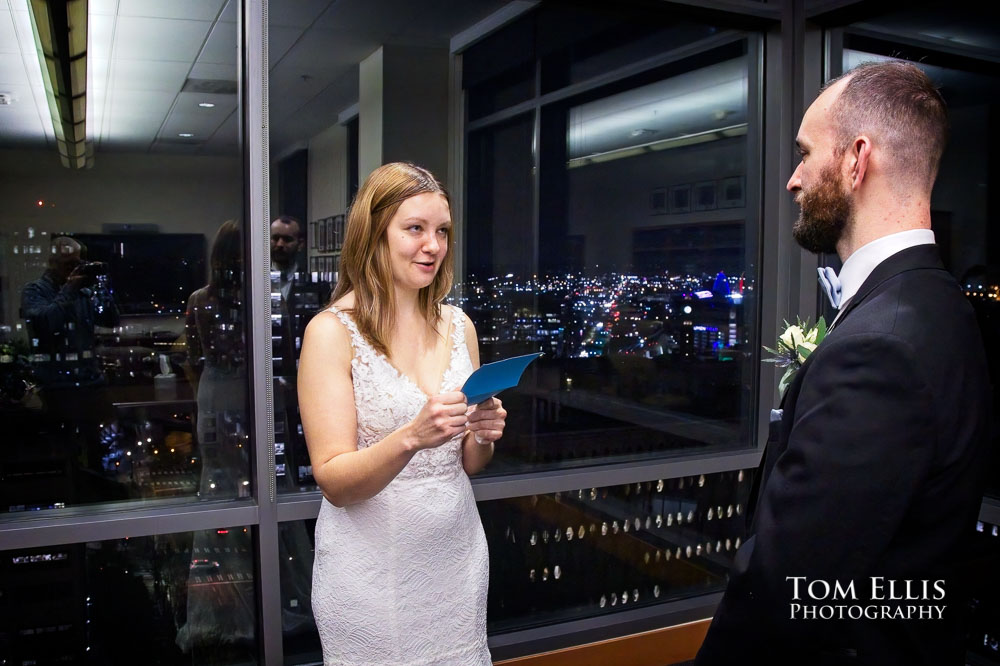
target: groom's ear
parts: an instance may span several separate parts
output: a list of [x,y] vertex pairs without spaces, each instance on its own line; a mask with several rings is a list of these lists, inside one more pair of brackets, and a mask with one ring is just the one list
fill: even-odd
[[848,173],[851,189],[855,191],[859,189],[865,177],[870,162],[872,150],[872,143],[870,139],[867,135],[860,135],[853,140],[847,151],[848,165]]

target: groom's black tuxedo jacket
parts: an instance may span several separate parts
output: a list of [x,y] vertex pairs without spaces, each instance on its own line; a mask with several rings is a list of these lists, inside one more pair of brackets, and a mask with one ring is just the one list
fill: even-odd
[[[964,663],[961,578],[963,552],[974,531],[981,500],[986,459],[990,388],[983,348],[973,311],[953,277],[943,269],[936,245],[921,245],[898,252],[877,266],[792,382],[783,401],[783,419],[774,422],[759,476],[761,486],[747,541],[735,558],[726,592],[696,662],[697,666],[751,664],[848,664],[945,666]],[[943,619],[900,621],[888,619],[835,620],[791,619],[792,605],[947,605]],[[906,580],[945,580],[943,601],[931,583],[929,600],[889,602],[887,581],[872,598],[872,576],[896,581],[900,593]],[[857,599],[813,600],[802,583],[798,601],[788,575],[855,585]]]

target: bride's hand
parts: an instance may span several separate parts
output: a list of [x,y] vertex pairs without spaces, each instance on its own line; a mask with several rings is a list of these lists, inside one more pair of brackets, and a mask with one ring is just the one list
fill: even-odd
[[434,448],[441,445],[466,430],[468,408],[464,394],[458,390],[439,394],[429,398],[416,417],[408,426],[414,449]]
[[500,398],[493,397],[474,406],[469,415],[467,429],[474,434],[477,443],[482,444],[492,443],[501,438],[504,429],[507,412],[502,406]]

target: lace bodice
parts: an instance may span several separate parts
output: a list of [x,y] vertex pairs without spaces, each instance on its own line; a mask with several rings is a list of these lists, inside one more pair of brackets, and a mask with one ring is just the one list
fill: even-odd
[[[376,350],[366,341],[349,315],[331,305],[330,311],[334,313],[350,332],[354,354],[352,361],[352,377],[357,418],[357,445],[359,450],[374,444],[414,419],[428,399],[428,395],[411,379],[396,369],[384,355]],[[400,479],[452,475],[461,470],[461,435],[459,435],[439,447],[419,451],[396,478]],[[465,316],[458,307],[444,305],[452,310],[451,356],[437,392],[455,389],[462,386],[473,370],[472,363],[465,340]]]

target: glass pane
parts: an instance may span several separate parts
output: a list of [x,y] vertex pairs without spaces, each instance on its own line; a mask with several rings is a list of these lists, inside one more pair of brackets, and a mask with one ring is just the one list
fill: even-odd
[[[85,73],[86,103],[67,108],[48,102],[65,82],[43,78],[28,2],[0,7],[0,33],[17,38],[5,45],[15,100],[0,127],[0,193],[6,205],[0,230],[0,405],[7,435],[0,459],[0,511],[21,511],[114,501],[171,498],[190,501],[245,496],[249,492],[245,318],[242,150],[240,143],[236,0],[207,0],[180,16],[171,4],[140,9],[128,3],[90,3],[86,30],[75,23],[54,36],[57,51],[70,32],[87,34],[90,46],[73,71]],[[67,143],[78,140],[84,157],[77,161]],[[66,134],[75,122],[85,129],[77,135]],[[39,14],[33,24],[43,26],[48,19]]]
[[256,663],[256,607],[250,528],[233,528],[6,551],[0,561],[0,586],[4,601],[0,608],[0,662],[18,664],[80,663],[109,665],[145,663],[167,665]]
[[345,214],[358,187],[374,168],[385,162],[409,160],[429,169],[442,181],[447,180],[451,52],[450,40],[507,3],[503,0],[462,3],[444,2],[396,3],[390,12],[370,12],[355,4],[323,1],[271,0],[268,13],[269,65],[271,272],[272,343],[275,411],[274,421],[277,485],[280,493],[316,489],[299,416],[296,376],[302,336],[310,319],[327,304],[338,275]]
[[970,654],[967,660],[968,664],[1000,664],[1000,583],[995,574],[996,562],[1000,560],[1000,526],[978,521],[975,545],[973,549],[972,576],[974,584],[968,623],[968,650]]
[[656,57],[668,49],[675,49],[716,34],[720,28],[677,19],[677,12],[651,12],[644,6],[629,7],[629,2],[588,6],[543,6],[537,14],[537,39],[542,71],[541,88],[546,93],[599,76],[647,58]]
[[532,365],[518,388],[502,394],[509,413],[506,432],[486,475],[632,459],[673,452],[749,446],[753,441],[753,380],[757,361],[755,288],[758,216],[747,187],[757,175],[748,169],[749,63],[744,43],[738,42],[542,108],[539,142],[539,200],[532,201],[533,136],[527,116],[469,133],[466,266],[461,303],[476,324],[483,363],[539,350],[546,355]]
[[509,24],[481,41],[463,54],[462,65],[463,86],[467,92],[469,120],[475,120],[500,110],[531,99],[535,95],[536,81],[536,14],[531,13]]
[[[994,68],[971,59],[932,52],[874,39],[847,35],[842,64],[845,71],[865,61],[895,58],[909,59],[924,70],[941,90],[948,107],[951,131],[932,195],[931,208],[932,229],[945,266],[961,284],[973,307],[984,338],[988,366],[995,386],[1000,381],[1000,350],[994,342],[1000,338],[1000,236],[993,221],[1000,203],[1000,170],[995,157],[1000,152],[1000,136],[997,132],[1000,103],[1000,77]],[[988,494],[1000,495],[1000,454],[995,454],[988,478]],[[922,25],[933,25],[932,15],[916,11],[910,18]],[[994,391],[994,422],[1000,425],[1000,393]],[[993,427],[993,451],[1000,451],[1000,429]],[[875,25],[893,24],[890,16]],[[994,48],[1000,50],[1000,42],[994,41]]]
[[279,524],[279,547],[281,583],[283,650],[286,664],[309,664],[322,662],[322,652],[319,637],[312,614],[311,601],[312,568],[314,556],[314,535],[316,520],[306,520]]
[[724,589],[727,570],[744,536],[746,503],[752,482],[752,471],[737,471],[484,502],[478,504],[490,547],[490,578],[488,620],[491,634],[633,609]]

